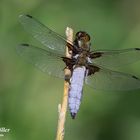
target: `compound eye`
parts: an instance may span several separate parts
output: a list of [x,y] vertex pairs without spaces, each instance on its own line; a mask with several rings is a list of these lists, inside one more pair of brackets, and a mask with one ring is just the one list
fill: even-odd
[[86,33],[85,39],[87,42],[90,41],[90,36],[87,34]]

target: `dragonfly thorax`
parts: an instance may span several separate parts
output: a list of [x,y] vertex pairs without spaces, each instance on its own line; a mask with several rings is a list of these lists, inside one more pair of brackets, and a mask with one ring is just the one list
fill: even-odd
[[76,63],[77,66],[86,66],[86,65],[88,62],[88,55],[87,57],[88,53],[86,51],[82,51],[82,52],[72,57],[75,58],[77,60]]

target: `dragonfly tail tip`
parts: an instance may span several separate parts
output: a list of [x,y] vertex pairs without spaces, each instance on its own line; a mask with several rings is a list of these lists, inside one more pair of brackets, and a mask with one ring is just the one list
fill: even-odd
[[76,115],[76,113],[72,113],[71,111],[71,115],[72,119],[75,119]]

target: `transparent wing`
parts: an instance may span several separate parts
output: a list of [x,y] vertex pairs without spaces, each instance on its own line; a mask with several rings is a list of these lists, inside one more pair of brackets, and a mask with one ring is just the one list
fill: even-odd
[[23,44],[19,46],[18,45],[17,50],[18,54],[24,58],[24,59],[28,61],[34,65],[42,71],[44,72],[60,78],[64,78],[64,75],[63,70],[65,66],[65,63],[62,61],[61,56],[54,53],[49,52],[40,48],[35,47],[27,44]]
[[58,34],[54,32],[50,29],[31,16],[29,15],[20,15],[19,18],[20,23],[23,25],[24,29],[28,32],[35,38],[43,44],[46,48],[47,50],[47,48],[55,52],[56,53],[60,54],[64,54],[65,53],[66,43],[67,43],[65,39],[61,36]]
[[[91,65],[90,70],[90,75],[87,77],[86,78],[85,82],[90,86],[95,89],[100,90],[113,90],[111,91],[118,90],[131,90],[140,88],[140,79],[135,76],[129,74],[125,74],[120,72],[112,71],[108,69],[102,68],[104,67],[95,66]],[[92,71],[94,72],[91,72]]]
[[119,66],[121,66],[135,62],[139,60],[140,60],[140,48],[129,48],[131,49],[118,50],[108,51],[110,50],[106,51],[95,51],[91,53],[91,58],[94,58],[91,61],[94,63],[107,68],[111,68]]

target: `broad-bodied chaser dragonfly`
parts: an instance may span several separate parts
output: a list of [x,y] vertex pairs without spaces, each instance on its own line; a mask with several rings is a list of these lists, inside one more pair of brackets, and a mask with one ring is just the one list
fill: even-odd
[[[53,31],[41,23],[30,15],[20,15],[19,20],[23,26],[30,34],[44,45],[44,48],[40,48],[27,44],[23,44],[17,47],[18,54],[19,54],[37,67],[44,72],[60,78],[65,78],[64,72],[64,68],[69,68],[72,74],[72,75],[69,81],[70,82],[69,95],[69,107],[71,114],[72,118],[74,119],[79,109],[80,104],[82,96],[83,87],[84,81],[88,85],[95,89],[108,90],[131,90],[140,88],[140,79],[133,75],[123,73],[115,71],[110,70],[109,68],[120,66],[127,64],[132,63],[140,59],[140,48],[132,48],[121,50],[95,50],[91,51],[90,37],[85,31],[80,31],[76,33],[75,39],[72,43],[68,43],[65,38],[58,34]],[[72,57],[68,59],[65,55],[66,45],[67,44],[69,50],[72,51]]]

